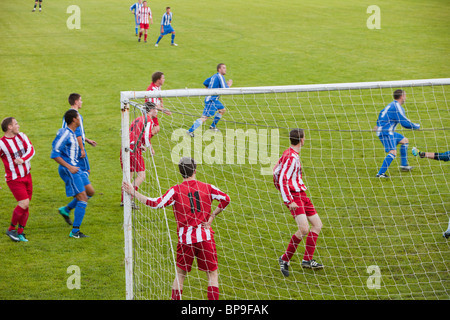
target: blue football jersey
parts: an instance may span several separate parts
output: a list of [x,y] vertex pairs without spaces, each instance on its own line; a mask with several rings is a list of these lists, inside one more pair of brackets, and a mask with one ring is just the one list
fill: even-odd
[[378,118],[377,123],[377,136],[386,135],[393,135],[396,128],[398,124],[408,129],[416,130],[420,128],[420,124],[413,123],[406,117],[405,112],[403,108],[398,101],[394,100],[381,111]]
[[73,166],[77,166],[78,162],[79,152],[79,147],[76,135],[70,128],[66,127],[67,128],[62,128],[58,130],[56,137],[52,143],[52,147],[51,158],[53,159],[59,157],[61,157],[64,161]]
[[[206,79],[203,83],[203,85],[209,89],[224,88],[229,88],[225,80],[225,77],[219,73],[216,73],[216,74]],[[209,96],[205,97],[205,102],[207,102],[213,100],[217,100],[219,96],[217,95],[213,95],[215,96]]]

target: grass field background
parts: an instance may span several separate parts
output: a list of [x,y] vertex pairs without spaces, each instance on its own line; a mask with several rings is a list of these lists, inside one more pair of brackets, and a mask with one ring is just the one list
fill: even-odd
[[[0,2],[0,102],[0,118],[14,115],[36,148],[36,154],[32,161],[34,189],[27,229],[28,243],[13,243],[5,235],[0,240],[0,299],[125,299],[122,210],[119,206],[121,177],[119,158],[120,142],[119,92],[126,90],[145,90],[151,81],[151,74],[158,69],[166,74],[164,89],[200,88],[204,79],[214,73],[217,63],[225,62],[234,87],[438,78],[449,77],[450,29],[448,1],[361,1],[285,2],[261,1],[244,3],[237,1],[156,1],[151,3],[155,24],[151,26],[148,44],[138,43],[134,33],[133,17],[128,10],[133,2],[117,1],[44,1],[42,13],[31,13],[33,2],[20,0]],[[318,248],[322,262],[339,261],[340,265],[328,273],[315,275],[313,280],[301,271],[289,280],[281,279],[276,266],[270,267],[279,250],[283,250],[295,228],[287,213],[277,218],[282,220],[275,244],[255,248],[254,263],[261,271],[251,275],[271,279],[266,285],[257,282],[252,290],[240,290],[254,283],[254,278],[242,280],[243,265],[237,268],[239,260],[224,253],[221,268],[224,298],[262,299],[428,298],[448,299],[448,243],[442,240],[441,232],[448,220],[449,201],[448,166],[426,162],[410,177],[397,176],[383,191],[399,190],[392,211],[385,217],[379,209],[368,212],[346,210],[347,217],[342,219],[331,208],[350,208],[346,199],[376,198],[373,185],[367,178],[378,166],[384,154],[374,137],[364,135],[364,159],[355,162],[356,172],[343,172],[353,179],[363,176],[361,186],[353,189],[351,179],[335,181],[336,169],[351,160],[352,145],[344,143],[345,133],[337,137],[345,151],[343,155],[328,145],[329,135],[310,138],[324,144],[323,149],[332,151],[336,161],[330,169],[327,161],[313,158],[323,147],[312,142],[306,154],[307,183],[311,188],[311,196],[317,207],[324,210],[324,241]],[[99,143],[96,148],[86,146],[92,169],[91,180],[97,194],[89,203],[82,230],[91,237],[85,241],[73,241],[67,237],[70,230],[57,213],[57,208],[68,202],[54,162],[50,159],[51,143],[61,123],[62,116],[68,107],[67,98],[71,92],[82,93],[86,135]],[[265,202],[255,203],[255,190],[270,190],[271,203],[283,209],[270,185],[270,179],[263,182],[250,176],[244,178],[249,187],[231,187],[238,171],[256,171],[249,167],[225,166],[221,177],[212,167],[204,165],[199,175],[201,179],[211,178],[235,199],[239,199],[217,230],[219,252],[225,248],[220,244],[235,238],[231,227],[243,223],[238,214],[255,212],[257,208],[264,209]],[[378,254],[387,255],[384,265],[390,266],[382,291],[369,292],[360,276],[368,261],[355,259],[351,256],[372,258]],[[429,118],[420,112],[423,98],[406,110],[411,119],[424,120],[429,128],[442,128],[449,119],[448,104],[437,114],[431,106]],[[173,8],[177,47],[170,47],[170,36],[165,37],[156,49],[153,44],[157,37],[157,26],[167,4]],[[191,125],[194,117],[162,117],[166,132],[154,138],[162,159],[169,159],[168,150],[162,149],[174,129]],[[6,231],[15,202],[5,182],[0,180],[0,223]],[[415,142],[448,149],[448,130],[407,136]],[[366,27],[367,7],[376,3],[381,9],[381,30],[370,30]],[[77,265],[81,270],[82,290],[69,290],[66,285],[67,267]],[[81,8],[81,30],[69,30],[66,25],[68,6],[74,4]],[[370,233],[363,233],[364,244],[353,246],[360,240],[362,227],[369,220],[372,225],[387,229],[385,237],[371,239]],[[252,117],[256,122],[286,121],[281,107],[272,112],[266,111]],[[384,105],[369,105],[367,111],[372,118],[350,124],[350,128],[367,130],[366,125],[374,125],[376,111]],[[176,181],[175,166],[171,163],[160,169],[162,188]],[[204,283],[195,283],[195,271],[186,284],[192,288],[192,298],[204,298]],[[249,119],[251,108],[233,115],[233,101],[225,100],[229,109],[228,120]],[[419,199],[418,207],[430,199],[432,204],[410,217],[414,199],[423,194],[436,195]],[[448,90],[444,93],[419,96],[445,101],[448,97]],[[398,268],[409,263],[423,269],[398,272]],[[240,235],[249,234],[249,240],[241,243],[256,244],[256,236],[238,230]],[[169,296],[171,277],[167,274],[168,283],[162,292]],[[423,236],[415,238],[414,234],[428,224]],[[188,113],[202,111],[200,101]],[[412,295],[402,288],[412,288],[419,294]],[[237,256],[241,247],[232,247],[233,256]],[[377,94],[380,104],[390,100]],[[419,177],[422,189],[412,187],[417,181]],[[306,119],[311,128],[318,126],[310,119]],[[326,122],[332,128],[337,117]],[[323,114],[338,110],[323,108]],[[360,224],[350,226],[356,216]],[[332,192],[340,192],[340,196],[333,199]],[[258,224],[257,216],[252,216],[252,223]],[[349,137],[359,141],[357,133]],[[296,123],[283,122],[286,127]]]

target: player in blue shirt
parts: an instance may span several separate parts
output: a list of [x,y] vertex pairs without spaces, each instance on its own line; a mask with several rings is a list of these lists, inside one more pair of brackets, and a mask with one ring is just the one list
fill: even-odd
[[[201,118],[197,119],[191,127],[187,132],[188,136],[194,137],[194,131],[199,127],[210,117],[215,116],[213,121],[210,127],[210,129],[214,131],[218,131],[219,130],[215,127],[220,120],[225,112],[225,108],[219,100],[219,96],[215,95],[205,97],[205,105],[203,113]],[[206,88],[210,89],[223,88],[227,88],[231,87],[232,83],[232,79],[226,81],[224,76],[226,73],[226,65],[222,63],[217,65],[217,73],[210,77],[205,80],[203,84]]]
[[73,227],[69,235],[71,238],[82,238],[87,237],[79,230],[84,217],[88,198],[85,186],[90,185],[89,179],[78,166],[79,150],[79,146],[75,132],[80,125],[80,116],[76,110],[70,109],[64,116],[67,127],[59,129],[55,138],[52,144],[51,158],[59,164],[58,171],[61,178],[65,184],[66,197],[75,197],[77,201],[75,206]]
[[171,39],[171,45],[174,46],[179,46],[174,42],[175,36],[175,31],[172,26],[171,24],[173,15],[170,7],[166,7],[166,13],[163,14],[161,22],[160,35],[155,44],[155,47],[158,47],[159,43],[163,36],[168,34],[170,33],[172,34]]
[[[80,119],[80,125],[75,131],[75,132],[79,146],[78,163],[77,165],[80,169],[82,173],[87,176],[87,180],[89,179],[90,171],[90,166],[86,150],[85,149],[85,142],[87,142],[94,147],[98,144],[93,140],[86,138],[83,121],[83,118],[79,111],[82,107],[82,101],[81,94],[73,93],[69,95],[68,100],[71,108],[77,111],[79,115]],[[71,224],[70,218],[70,214],[71,210],[75,208],[77,203],[77,199],[75,197],[68,205],[58,208],[59,212],[69,225]],[[94,194],[96,192],[90,183],[85,186],[86,192],[89,200]],[[68,127],[63,116],[63,118],[62,128]]]
[[138,0],[138,2],[133,4],[130,8],[130,10],[135,16],[135,30],[136,36],[138,36],[138,32],[140,27],[139,15],[138,14],[139,10],[142,6],[142,0]]
[[408,129],[419,130],[421,125],[413,123],[406,117],[405,112],[402,106],[406,99],[406,95],[405,91],[400,89],[395,91],[393,95],[394,100],[381,111],[378,118],[376,132],[387,153],[388,153],[376,177],[385,178],[389,177],[386,172],[392,162],[396,158],[397,152],[396,148],[398,144],[401,144],[400,152],[401,158],[401,165],[400,167],[402,171],[409,171],[413,168],[408,165],[407,152],[409,140],[399,133],[395,132],[395,130],[398,124]]

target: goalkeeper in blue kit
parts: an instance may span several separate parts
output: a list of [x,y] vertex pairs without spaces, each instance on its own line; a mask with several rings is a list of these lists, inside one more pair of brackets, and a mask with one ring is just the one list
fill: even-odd
[[398,124],[408,129],[419,130],[421,125],[412,122],[406,117],[405,112],[402,106],[406,99],[406,95],[405,91],[400,89],[395,91],[393,95],[394,100],[381,111],[378,118],[377,123],[376,133],[384,147],[387,154],[376,177],[383,178],[387,178],[389,177],[386,172],[390,165],[397,155],[397,145],[401,144],[400,150],[401,162],[400,170],[404,171],[411,171],[413,167],[408,165],[407,153],[409,141],[408,139],[399,133],[395,132],[395,130]]

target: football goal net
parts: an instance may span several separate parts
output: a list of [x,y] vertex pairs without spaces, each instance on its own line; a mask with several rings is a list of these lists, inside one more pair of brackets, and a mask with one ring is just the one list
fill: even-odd
[[[220,299],[284,300],[293,299],[448,299],[450,283],[450,242],[442,234],[449,226],[450,198],[450,162],[412,155],[411,151],[415,146],[420,152],[443,153],[450,150],[450,79],[419,80],[217,89],[192,89],[121,92],[123,180],[129,182],[136,181],[137,173],[130,170],[130,156],[136,149],[130,143],[130,125],[147,113],[144,106],[146,100],[157,98],[159,108],[171,111],[170,115],[160,110],[157,115],[160,131],[150,139],[152,148],[142,151],[145,164],[145,176],[137,191],[148,197],[156,198],[183,181],[177,166],[182,156],[191,156],[197,163],[197,179],[215,186],[230,196],[231,203],[212,223],[218,256]],[[170,299],[175,276],[178,235],[172,208],[152,209],[125,194],[124,203],[126,299]],[[324,266],[320,271],[302,268],[305,238],[290,261],[288,278],[281,273],[278,259],[286,250],[292,235],[297,231],[297,225],[273,183],[272,170],[284,151],[290,146],[289,133],[292,128],[302,128],[305,133],[305,143],[299,154],[306,191],[323,223],[313,258]],[[408,119],[421,125],[420,130],[410,130],[398,125],[395,131],[408,139],[407,160],[412,170],[405,172],[401,170],[400,144],[395,158],[387,171],[389,178],[380,178],[376,176],[387,154],[374,128],[381,110],[393,101],[393,92],[398,89],[405,90],[406,100],[402,105]],[[195,261],[184,282],[183,299],[207,299],[208,278]],[[214,115],[196,129],[193,136],[187,134],[188,129],[203,115],[205,96],[218,95],[226,111],[214,130],[209,129]]]

